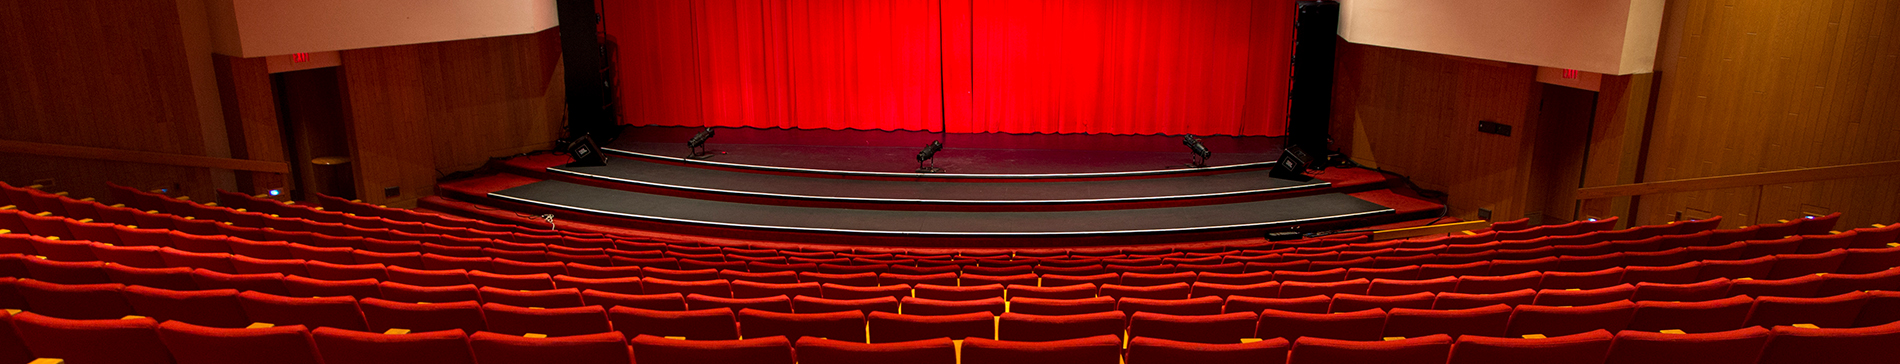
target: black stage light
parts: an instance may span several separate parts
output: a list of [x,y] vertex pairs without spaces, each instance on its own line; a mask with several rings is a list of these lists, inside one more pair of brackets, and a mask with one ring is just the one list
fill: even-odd
[[[915,171],[918,173],[936,173],[943,172],[943,169],[934,166],[934,154],[943,149],[943,142],[941,140],[933,142],[925,147],[916,157],[919,163],[919,168]],[[928,161],[928,165],[924,164]]]
[[606,160],[593,140],[590,135],[584,135],[569,143],[564,149],[574,161],[566,165],[566,167],[577,167],[600,166],[606,165]]
[[714,129],[709,127],[690,139],[688,143],[690,154],[687,158],[696,159],[704,159],[712,157],[713,153],[707,152],[703,147],[705,143],[714,135]]
[[1277,178],[1301,181],[1309,181],[1313,178],[1303,173],[1311,167],[1311,158],[1297,145],[1291,145],[1285,148],[1274,169],[1270,172],[1270,176]]
[[1184,136],[1182,143],[1187,146],[1196,158],[1188,165],[1194,167],[1206,167],[1206,160],[1211,156],[1211,152],[1205,148],[1197,138],[1190,134]]

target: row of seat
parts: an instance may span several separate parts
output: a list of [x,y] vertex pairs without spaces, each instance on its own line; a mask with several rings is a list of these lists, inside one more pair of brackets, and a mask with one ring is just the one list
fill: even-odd
[[1900,343],[1900,322],[1862,328],[1834,329],[1781,326],[1703,333],[1594,330],[1571,335],[1514,337],[1466,335],[1455,338],[1442,334],[1374,340],[1337,340],[1313,336],[1229,343],[1198,343],[1141,336],[1125,340],[1113,334],[1054,340],[997,340],[976,336],[960,340],[941,338],[879,343],[805,335],[775,335],[736,340],[675,340],[652,335],[625,336],[614,332],[572,336],[514,335],[489,332],[392,330],[378,333],[323,327],[257,325],[250,328],[216,328],[138,317],[97,320],[67,320],[23,313],[16,316],[0,314],[0,322],[10,327],[0,334],[0,360],[20,364],[34,357],[58,357],[73,363],[310,363],[578,363],[582,364],[759,363],[781,364],[914,362],[919,363],[1169,363],[1202,361],[1299,364],[1372,363],[1386,364],[1503,363],[1617,364],[1642,363],[1782,364],[1819,362],[1849,364],[1891,362],[1891,349]]

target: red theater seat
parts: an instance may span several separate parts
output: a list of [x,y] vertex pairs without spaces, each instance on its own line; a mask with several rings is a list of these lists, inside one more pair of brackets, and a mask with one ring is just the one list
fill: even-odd
[[1202,315],[1176,315],[1142,312],[1131,315],[1128,334],[1132,337],[1146,337],[1188,342],[1215,344],[1237,343],[1241,338],[1252,337],[1259,316],[1251,312],[1241,312],[1226,314]]
[[[482,287],[491,287],[518,290],[541,290],[554,289],[555,287],[550,275],[544,273],[526,274],[500,274],[483,271],[468,271],[467,276],[469,283]],[[718,281],[723,286],[724,281]]]
[[1457,277],[1440,277],[1429,279],[1415,280],[1373,279],[1369,286],[1367,294],[1375,296],[1394,296],[1425,292],[1429,293],[1448,292],[1454,291],[1459,281]]
[[150,318],[82,320],[73,320],[48,317],[29,312],[23,312],[12,317],[13,325],[32,353],[41,358],[59,358],[75,364],[95,363],[156,364],[169,364],[173,362],[172,356],[158,335],[158,321]]
[[1458,338],[1451,350],[1449,364],[1502,364],[1521,363],[1531,359],[1543,364],[1602,364],[1606,358],[1614,336],[1607,331],[1597,330],[1577,334],[1536,339],[1510,338],[1499,338],[1469,335]]
[[1521,305],[1516,307],[1510,319],[1507,335],[1511,337],[1518,337],[1529,334],[1539,334],[1553,337],[1563,335],[1570,335],[1599,330],[1610,331],[1620,331],[1625,329],[1631,321],[1637,308],[1637,304],[1627,301],[1619,301],[1609,303],[1584,306],[1561,306]]
[[1668,334],[1631,329],[1618,332],[1612,344],[1606,364],[1676,364],[1685,363],[1728,364],[1752,364],[1757,362],[1771,336],[1771,331],[1756,326],[1737,330],[1706,333]]
[[1824,328],[1843,328],[1852,326],[1862,308],[1872,296],[1862,292],[1851,292],[1846,294],[1817,298],[1757,297],[1751,309],[1747,324],[1753,326],[1811,324]]
[[1229,343],[1213,344],[1185,342],[1138,336],[1129,340],[1126,357],[1126,364],[1204,363],[1216,363],[1281,364],[1285,362],[1290,344],[1284,339],[1276,338],[1248,343]]
[[579,290],[572,288],[536,290],[511,290],[494,287],[481,287],[478,291],[482,302],[503,304],[512,306],[527,307],[557,308],[582,306],[583,302]]
[[75,320],[104,319],[116,319],[134,313],[134,309],[121,292],[126,287],[121,284],[57,284],[34,280],[18,280],[14,285],[33,312],[47,316]]
[[1280,282],[1265,282],[1243,285],[1238,285],[1204,282],[1197,282],[1192,285],[1190,295],[1192,297],[1204,297],[1211,296],[1224,298],[1235,295],[1257,297],[1278,297]]
[[736,340],[739,336],[736,317],[733,311],[728,309],[714,309],[679,311],[661,311],[624,307],[615,307],[608,312],[613,328],[628,337],[643,335],[684,337],[693,340]]
[[793,283],[762,283],[739,280],[735,280],[730,283],[734,298],[757,298],[779,296],[799,296],[822,297],[821,284],[815,282]]
[[1414,337],[1436,334],[1443,334],[1455,336],[1472,335],[1502,337],[1506,335],[1512,310],[1510,306],[1495,305],[1478,308],[1457,310],[1422,310],[1401,308],[1392,310],[1388,316],[1383,336]]
[[403,334],[390,334],[363,332],[330,328],[317,328],[311,332],[318,351],[325,363],[398,364],[474,364],[473,354],[469,345],[467,333],[460,330],[420,331]]
[[1343,293],[1335,295],[1330,307],[1329,312],[1348,312],[1369,309],[1375,309],[1389,310],[1397,308],[1431,309],[1436,296],[1431,293],[1421,292],[1406,295],[1386,296],[1372,296]]
[[1115,309],[1131,315],[1137,312],[1147,312],[1178,315],[1215,315],[1223,312],[1224,300],[1218,297],[1198,297],[1200,298],[1162,300],[1138,298],[1123,298],[1117,301]]
[[996,327],[995,316],[985,312],[954,315],[905,315],[887,312],[871,312],[868,316],[869,341],[875,343],[894,343],[937,338],[962,339],[969,337],[994,338]]
[[1320,295],[1332,295],[1341,293],[1364,294],[1370,285],[1370,281],[1365,279],[1355,279],[1342,281],[1323,283],[1293,282],[1283,282],[1281,286],[1280,297],[1285,298],[1293,298]]
[[905,297],[900,300],[901,304],[900,313],[922,315],[950,315],[977,312],[988,312],[994,315],[1001,315],[1005,308],[1005,301],[1000,297],[979,300],[959,301],[953,301],[937,300],[913,297]]
[[1456,289],[1455,293],[1466,293],[1479,294],[1508,292],[1523,289],[1536,289],[1543,279],[1543,274],[1538,272],[1527,272],[1518,274],[1495,276],[1462,276]]
[[141,286],[177,290],[198,290],[197,284],[192,277],[192,269],[183,267],[167,268],[141,268],[112,264],[104,266],[105,271],[114,282],[134,286]]
[[362,331],[368,328],[355,298],[343,296],[335,297],[286,297],[257,292],[243,292],[238,295],[240,304],[250,320],[283,326],[288,325],[306,325],[312,327],[332,327]]
[[613,331],[605,310],[599,306],[589,306],[562,308],[534,308],[514,306],[495,303],[484,303],[482,307],[483,315],[487,324],[487,331],[513,335],[536,333],[551,336],[570,336],[609,332]]
[[471,284],[465,284],[453,286],[418,286],[394,282],[382,282],[377,285],[381,298],[401,302],[444,302],[467,301],[480,301],[481,297],[477,287]]
[[367,298],[380,297],[379,282],[373,279],[343,280],[344,281],[312,279],[300,276],[286,276],[283,281],[289,296],[302,297],[315,297],[344,296],[358,298]]
[[1066,363],[1091,364],[1115,364],[1119,362],[1122,345],[1122,340],[1112,334],[1079,338],[1042,342],[1003,341],[980,338],[967,338],[962,347],[961,357],[964,362],[975,363],[1019,364]]
[[745,298],[741,299],[714,297],[697,294],[690,294],[685,296],[687,307],[691,309],[726,308],[736,312],[742,309],[750,309],[775,312],[788,313],[793,312],[791,297],[778,296],[755,298]]
[[913,296],[917,298],[954,301],[971,300],[979,300],[1004,297],[1004,286],[1000,284],[992,284],[969,286],[949,286],[930,284],[918,284],[913,287]]
[[1630,298],[1635,301],[1703,301],[1729,297],[1727,293],[1732,285],[1731,280],[1724,278],[1716,278],[1700,282],[1685,284],[1637,283],[1637,290]]
[[[470,335],[469,343],[477,362],[484,364],[529,364],[552,363],[577,364],[626,364],[632,362],[626,339],[617,334],[607,333],[561,337],[531,338],[486,332]],[[666,361],[661,349],[655,349],[651,359],[642,359],[641,364],[670,363],[685,363],[677,361]],[[682,342],[686,341],[655,338],[659,340]],[[713,354],[704,354],[703,358],[714,358]]]
[[1380,338],[1387,321],[1387,315],[1384,311],[1373,309],[1354,312],[1336,313],[1304,313],[1269,309],[1261,311],[1255,338],[1281,338],[1292,340],[1307,337],[1347,340],[1376,340]]
[[997,322],[997,340],[1020,341],[1053,341],[1084,338],[1105,335],[1120,336],[1126,327],[1127,316],[1119,311],[1110,311],[1100,313],[1069,315],[1032,315],[1011,312],[1001,315]]
[[873,311],[898,312],[900,308],[899,299],[887,296],[859,299],[834,299],[800,296],[792,298],[793,312],[800,313],[818,313],[848,311],[858,311],[866,313]]
[[1815,329],[1784,326],[1777,326],[1772,329],[1775,336],[1768,343],[1761,360],[1762,364],[1820,363],[1859,364],[1892,363],[1895,359],[1895,348],[1900,348],[1900,321],[1876,326],[1857,328],[1823,328]]
[[837,300],[852,300],[888,297],[894,300],[903,297],[911,296],[911,287],[902,285],[886,286],[858,286],[826,283],[821,285],[822,298]]
[[1539,285],[1539,289],[1593,289],[1614,286],[1622,283],[1625,269],[1620,267],[1611,268],[1586,272],[1546,272]]
[[1352,341],[1305,337],[1295,341],[1287,364],[1442,364],[1447,361],[1453,341],[1451,337],[1444,335],[1431,335],[1390,341]]
[[200,326],[234,328],[244,327],[254,322],[246,316],[238,300],[239,291],[227,289],[218,290],[178,291],[138,286],[128,286],[121,292],[136,314],[167,321],[180,321]]
[[1097,297],[1098,289],[1097,285],[1084,283],[1062,286],[1008,285],[1005,293],[1007,298],[1011,299],[1018,298],[1070,299],[1090,298]]
[[1259,312],[1269,309],[1291,312],[1312,313],[1327,313],[1332,299],[1327,296],[1311,296],[1295,298],[1268,298],[1239,296],[1228,296],[1222,311],[1226,313],[1239,312]]
[[1460,309],[1468,309],[1500,304],[1512,306],[1530,304],[1534,301],[1536,291],[1529,289],[1524,289],[1510,292],[1491,294],[1441,293],[1437,294],[1432,308],[1437,310]]
[[1823,276],[1811,275],[1804,275],[1785,279],[1761,279],[1739,280],[1732,281],[1728,295],[1745,295],[1753,297],[1769,296],[1807,298],[1815,297],[1821,288],[1824,280]]
[[850,311],[823,313],[807,313],[801,314],[772,312],[749,309],[741,309],[737,316],[742,337],[755,338],[774,336],[783,336],[793,341],[806,336],[861,343],[866,341],[865,317],[861,312]]
[[940,364],[955,364],[957,360],[957,351],[950,339],[938,338],[913,341],[878,343],[868,344],[864,343],[806,337],[798,339],[795,344],[798,363],[806,364],[866,364],[889,363]]
[[488,329],[479,303],[475,301],[439,302],[426,304],[398,302],[372,298],[359,300],[359,305],[369,326],[369,331],[380,332],[397,328],[418,331],[461,330],[469,334]]
[[1630,300],[1636,291],[1636,287],[1626,284],[1595,289],[1579,290],[1562,290],[1552,289],[1540,290],[1534,300],[1534,304],[1549,306],[1578,306],[1599,304],[1625,300]]
[[634,294],[626,294],[594,290],[581,291],[583,302],[588,305],[594,305],[611,308],[616,307],[626,307],[665,311],[681,311],[686,310],[686,304],[683,296],[677,293],[653,294],[648,295]]
[[1118,301],[1111,297],[1095,297],[1079,299],[1047,299],[1031,297],[1020,297],[1009,300],[1009,311],[1019,313],[1038,315],[1065,315],[1091,313],[1114,311]]
[[1687,302],[1665,301],[1641,301],[1636,303],[1637,307],[1627,329],[1643,331],[1680,330],[1690,333],[1708,333],[1735,330],[1744,327],[1754,300],[1746,296],[1735,296],[1727,298],[1712,300]]
[[311,335],[305,327],[300,325],[279,326],[266,328],[213,328],[193,325],[170,320],[159,325],[160,337],[179,364],[271,363],[278,364],[320,364]]

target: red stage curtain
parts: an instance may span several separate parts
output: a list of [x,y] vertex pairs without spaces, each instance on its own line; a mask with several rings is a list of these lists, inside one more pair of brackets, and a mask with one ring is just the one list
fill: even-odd
[[1292,0],[604,0],[609,34],[621,47],[618,65],[623,122],[636,125],[727,126],[938,131],[944,123],[953,132],[1283,135],[1294,9]]

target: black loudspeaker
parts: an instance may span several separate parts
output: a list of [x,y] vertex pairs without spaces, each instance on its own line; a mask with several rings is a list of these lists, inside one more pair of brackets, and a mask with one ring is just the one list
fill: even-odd
[[1312,158],[1304,152],[1303,148],[1297,145],[1288,145],[1283,151],[1274,168],[1270,173],[1270,177],[1300,181],[1309,181],[1313,178],[1304,174],[1305,171],[1312,167]]
[[1329,150],[1329,124],[1339,10],[1339,4],[1334,1],[1297,1],[1296,33],[1292,65],[1293,69],[1287,128],[1290,143],[1308,150],[1319,151]]
[[601,17],[596,11],[596,0],[556,0],[564,68],[564,74],[568,119],[568,136],[593,135],[611,141],[619,129],[617,118],[609,107],[610,103],[607,87],[605,52],[598,34]]
[[603,166],[607,163],[605,157],[590,136],[584,135],[569,143],[564,149],[574,161],[564,166],[569,167],[580,167]]

